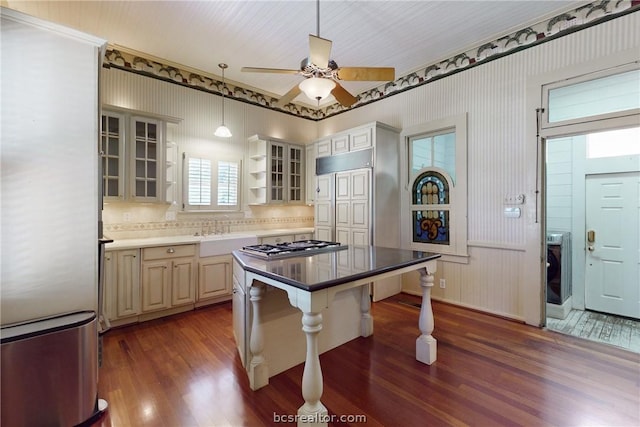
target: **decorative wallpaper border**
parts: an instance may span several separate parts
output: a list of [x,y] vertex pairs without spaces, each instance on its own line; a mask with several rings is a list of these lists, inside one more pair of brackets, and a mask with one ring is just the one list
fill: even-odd
[[[537,44],[557,38],[622,15],[640,10],[640,0],[600,0],[538,23],[440,62],[432,64],[422,69],[357,95],[358,101],[351,107],[345,107],[337,103],[317,109],[296,104],[290,103],[281,108],[275,106],[277,98],[256,91],[226,83],[225,88],[225,96],[244,102],[281,112],[316,121],[365,105],[489,61]],[[165,64],[109,46],[106,52],[104,64],[106,68],[116,68],[163,80],[218,95],[222,94],[223,84],[216,76],[196,73]]]

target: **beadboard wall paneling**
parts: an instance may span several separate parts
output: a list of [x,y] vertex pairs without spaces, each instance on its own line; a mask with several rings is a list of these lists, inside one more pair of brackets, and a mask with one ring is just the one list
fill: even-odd
[[[452,302],[459,305],[476,309],[521,321],[524,320],[523,307],[519,284],[521,283],[521,267],[523,260],[524,251],[495,248],[469,247],[470,262],[461,269],[459,264],[439,261],[435,278],[434,286],[431,293],[433,299]],[[416,271],[403,275],[403,290],[408,293],[416,295],[423,294],[419,285],[419,275]],[[445,279],[445,288],[440,288],[440,279]]]
[[[536,167],[536,158],[526,158],[527,144],[531,136],[525,134],[525,125],[536,112],[526,110],[527,82],[534,77],[568,67],[577,67],[581,64],[634,48],[640,52],[640,12],[631,14],[509,55],[388,98],[327,119],[319,122],[319,134],[324,135],[376,120],[401,129],[468,112],[468,239],[481,245],[470,248],[469,264],[440,262],[438,277],[446,277],[447,287],[440,290],[437,279],[433,292],[438,298],[515,318],[522,318],[525,304],[540,304],[540,301],[523,301],[523,280],[518,271],[521,266],[524,252],[518,248],[526,247],[528,219],[525,215],[518,219],[504,218],[504,196],[533,195],[536,188],[528,188],[526,178]],[[419,290],[417,275],[403,280],[407,289]],[[533,202],[528,196],[524,207]]]
[[[209,152],[216,156],[236,156],[243,159],[247,149],[247,140],[250,136],[258,133],[306,145],[317,138],[317,124],[309,120],[265,109],[246,103],[225,98],[225,124],[231,129],[233,136],[228,139],[214,137],[215,130],[222,120],[222,97],[115,68],[102,69],[102,105],[110,105],[156,115],[167,116],[181,119],[180,123],[171,127],[171,140],[178,144],[179,153],[192,151]],[[264,209],[246,207],[248,188],[243,184],[242,193],[245,212],[240,215],[226,212],[236,219],[243,217],[263,217],[302,216],[305,221],[312,208],[302,210],[296,207],[278,209],[290,211],[289,215],[264,211]],[[162,221],[165,211],[178,209],[168,205],[158,204],[150,207],[142,205],[128,205],[127,212],[131,222],[141,222],[150,216],[148,211],[152,211],[156,221]],[[122,222],[122,215],[117,203],[111,203],[105,206],[105,224],[112,225]],[[201,213],[179,214],[179,216],[187,215],[208,216]],[[122,224],[126,228],[132,224]],[[178,166],[181,173],[182,164]]]

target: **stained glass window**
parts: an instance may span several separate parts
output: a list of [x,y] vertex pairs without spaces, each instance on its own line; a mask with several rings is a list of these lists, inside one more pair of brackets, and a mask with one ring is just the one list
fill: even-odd
[[[438,172],[427,170],[415,179],[412,188],[414,209],[413,210],[413,241],[418,243],[449,244],[450,227],[449,218],[449,186],[446,178]],[[419,209],[420,205],[424,206],[424,209]],[[439,205],[446,205],[439,209]]]

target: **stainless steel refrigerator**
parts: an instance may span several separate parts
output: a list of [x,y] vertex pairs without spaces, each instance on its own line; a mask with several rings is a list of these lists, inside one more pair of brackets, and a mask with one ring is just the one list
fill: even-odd
[[101,206],[99,160],[99,74],[106,41],[7,9],[2,7],[0,31],[0,98],[1,102],[0,153],[0,209],[1,221],[0,310],[1,426],[70,426],[82,423],[99,413],[99,400],[97,396],[100,238]]

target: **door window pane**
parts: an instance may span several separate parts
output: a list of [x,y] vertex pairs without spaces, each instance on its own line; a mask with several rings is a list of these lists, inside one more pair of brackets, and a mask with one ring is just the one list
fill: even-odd
[[588,134],[586,138],[587,144],[587,158],[594,158],[613,157],[631,155],[640,155],[640,126],[635,128],[623,129]]

